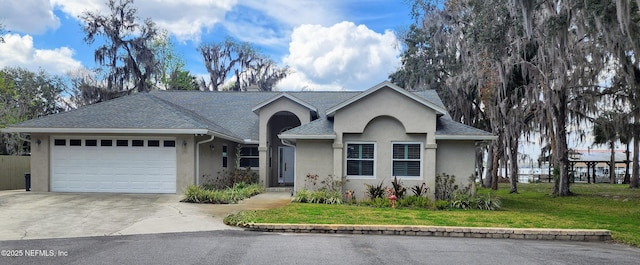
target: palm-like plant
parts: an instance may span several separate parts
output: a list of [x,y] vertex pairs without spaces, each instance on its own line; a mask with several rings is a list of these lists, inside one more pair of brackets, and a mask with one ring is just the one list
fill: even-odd
[[630,137],[628,131],[628,120],[623,112],[605,111],[600,116],[593,120],[593,130],[594,140],[593,144],[608,144],[611,152],[609,165],[610,183],[615,183],[615,144],[619,139],[622,142],[627,143],[627,149]]

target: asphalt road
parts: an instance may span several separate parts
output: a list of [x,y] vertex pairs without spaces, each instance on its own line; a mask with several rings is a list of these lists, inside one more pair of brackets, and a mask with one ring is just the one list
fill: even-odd
[[415,264],[630,264],[640,264],[640,249],[617,244],[573,242],[453,238],[355,235],[299,234],[276,234],[230,230],[224,231],[137,235],[9,241],[0,241],[0,264],[218,264]]

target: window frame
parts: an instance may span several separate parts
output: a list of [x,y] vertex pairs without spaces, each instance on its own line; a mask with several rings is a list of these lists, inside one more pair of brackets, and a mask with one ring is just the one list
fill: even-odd
[[[344,151],[344,175],[349,179],[376,179],[377,163],[377,143],[373,141],[351,141],[345,142]],[[372,161],[373,163],[372,175],[349,175],[348,164],[349,160],[354,161]],[[349,145],[366,145],[370,145],[369,144],[373,145],[373,158],[369,159],[364,159],[360,158],[356,159],[348,157],[348,153]]]
[[[239,158],[239,162],[238,166],[241,167],[238,169],[248,168],[255,169],[259,169],[260,165],[259,154],[259,146],[257,145],[246,145],[240,147]],[[258,161],[258,165],[255,167],[243,167],[242,164],[243,159],[256,159],[254,160]],[[257,153],[254,155],[242,155],[242,149],[244,148],[255,148]]]
[[[423,142],[398,141],[391,142],[391,154],[390,152],[391,164],[390,168],[391,170],[391,178],[396,177],[400,179],[422,179],[424,171],[424,162],[423,164],[424,156],[424,146]],[[408,176],[394,175],[394,162],[397,161],[419,162],[419,176]],[[407,158],[399,159],[394,158],[394,146],[398,144],[405,145],[405,146],[410,145],[419,145],[419,151],[420,159],[411,159]]]

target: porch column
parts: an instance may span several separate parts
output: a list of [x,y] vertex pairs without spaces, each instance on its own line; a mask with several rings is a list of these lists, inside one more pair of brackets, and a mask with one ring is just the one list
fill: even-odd
[[343,151],[342,134],[337,132],[337,136],[332,146],[333,148],[333,176],[336,177],[343,177],[344,172],[343,171],[343,156],[344,152]]
[[[425,137],[425,141],[423,153],[424,157],[423,158],[423,167],[424,165],[423,173],[424,175],[422,180],[426,183],[427,187],[431,187],[435,187],[435,178],[437,173],[436,170],[437,165],[436,160],[436,152],[437,146],[434,135],[428,133]],[[435,192],[434,188],[430,191]]]
[[268,152],[268,147],[261,144],[260,144],[258,148],[259,154],[259,182],[263,184],[265,188],[269,188],[268,177],[268,157],[267,150]]

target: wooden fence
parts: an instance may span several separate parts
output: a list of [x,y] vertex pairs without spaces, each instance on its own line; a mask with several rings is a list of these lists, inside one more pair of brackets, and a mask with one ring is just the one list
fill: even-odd
[[0,190],[25,189],[25,181],[24,174],[30,171],[30,156],[10,156],[0,155]]

